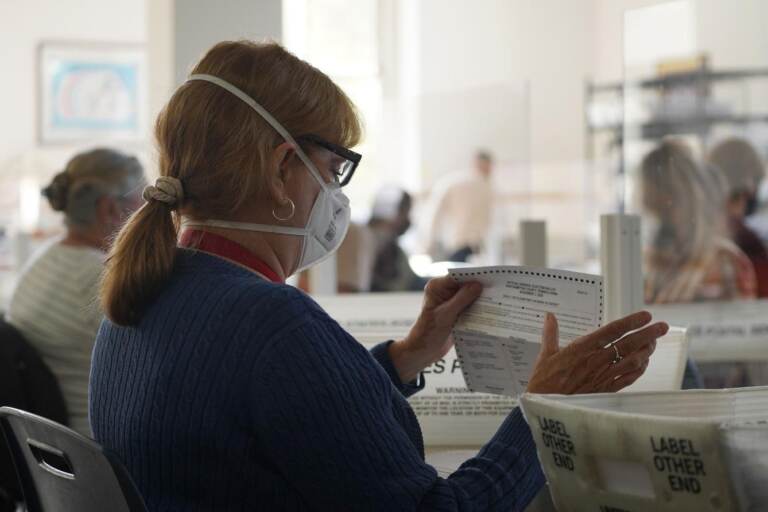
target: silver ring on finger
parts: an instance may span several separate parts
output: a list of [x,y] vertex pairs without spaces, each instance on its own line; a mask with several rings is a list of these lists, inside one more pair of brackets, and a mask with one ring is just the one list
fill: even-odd
[[617,346],[617,343],[613,343],[615,344],[610,345],[613,349],[615,353],[615,357],[614,358],[611,362],[612,365],[614,365],[621,361],[623,357],[620,353]]

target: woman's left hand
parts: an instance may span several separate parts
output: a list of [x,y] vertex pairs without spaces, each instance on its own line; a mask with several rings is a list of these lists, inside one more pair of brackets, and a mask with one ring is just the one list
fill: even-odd
[[389,354],[402,382],[412,382],[422,370],[445,355],[454,344],[450,335],[458,316],[479,297],[482,291],[482,285],[478,283],[459,284],[447,276],[430,280],[425,288],[422,310],[416,322],[405,339],[390,344]]

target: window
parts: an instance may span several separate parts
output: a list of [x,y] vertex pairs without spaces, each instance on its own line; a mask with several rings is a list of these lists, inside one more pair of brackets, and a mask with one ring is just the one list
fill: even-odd
[[385,181],[380,164],[379,142],[381,135],[382,87],[379,40],[379,0],[357,0],[353,2],[341,0],[284,0],[283,7],[284,43],[288,49],[329,75],[347,94],[358,108],[364,123],[364,139],[356,151],[363,153],[363,161],[346,191],[352,200],[353,217],[357,220],[367,220],[368,207],[378,186]]

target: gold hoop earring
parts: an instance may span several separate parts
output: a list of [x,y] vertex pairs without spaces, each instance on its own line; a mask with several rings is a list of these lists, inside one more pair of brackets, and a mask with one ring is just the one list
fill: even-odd
[[275,213],[274,209],[272,210],[272,214],[275,219],[282,222],[290,221],[294,217],[295,213],[295,203],[289,198],[287,199],[290,210],[290,213],[285,217],[281,217]]

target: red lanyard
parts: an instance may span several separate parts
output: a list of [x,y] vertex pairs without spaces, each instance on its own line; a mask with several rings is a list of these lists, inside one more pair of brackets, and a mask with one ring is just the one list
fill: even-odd
[[285,283],[272,268],[241,245],[225,237],[212,233],[195,229],[188,229],[183,232],[179,242],[179,247],[197,250],[224,258],[247,268],[261,275],[268,280],[277,283]]

